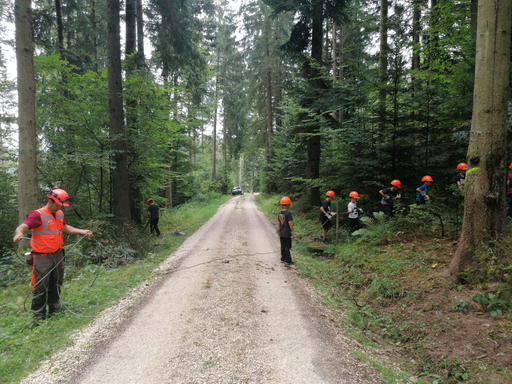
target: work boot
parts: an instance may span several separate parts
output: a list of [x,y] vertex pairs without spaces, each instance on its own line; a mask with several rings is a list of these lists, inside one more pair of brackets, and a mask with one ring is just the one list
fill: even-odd
[[60,313],[62,310],[62,306],[60,300],[59,302],[50,304],[48,306],[49,308],[48,313],[48,317],[52,316],[54,314]]

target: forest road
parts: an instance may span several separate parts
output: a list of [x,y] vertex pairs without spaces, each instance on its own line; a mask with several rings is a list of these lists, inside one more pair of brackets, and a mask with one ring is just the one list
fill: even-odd
[[[91,326],[75,338],[84,348],[58,355],[22,383],[138,383],[156,384],[165,383],[265,383],[288,384],[343,383],[381,383],[380,379],[366,366],[352,357],[350,344],[329,319],[328,308],[321,304],[313,288],[297,276],[295,270],[280,263],[280,251],[275,229],[255,206],[252,195],[236,196],[220,207],[219,211],[192,236],[156,270],[159,277],[133,300],[128,309],[112,309],[125,313],[116,322],[99,318]],[[92,342],[88,337],[97,337]]]

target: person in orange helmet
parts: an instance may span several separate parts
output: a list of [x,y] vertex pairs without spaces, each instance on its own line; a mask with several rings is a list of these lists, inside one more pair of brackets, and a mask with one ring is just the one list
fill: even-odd
[[465,163],[459,163],[457,166],[458,173],[454,176],[453,181],[456,185],[461,194],[464,190],[465,177],[467,169],[467,164]]
[[326,200],[322,204],[320,210],[319,219],[322,225],[323,230],[322,234],[321,239],[324,244],[330,244],[327,238],[327,234],[332,225],[331,219],[332,215],[331,210],[331,202],[335,197],[334,191],[330,190],[326,192]]
[[290,251],[292,247],[293,227],[293,217],[289,209],[292,203],[289,197],[285,196],[281,199],[280,204],[282,208],[278,215],[277,228],[280,237],[281,251],[281,262],[287,265],[294,265],[294,262],[292,260]]
[[401,188],[401,182],[396,179],[391,181],[391,187],[386,188],[379,191],[379,193],[382,197],[381,204],[382,210],[387,218],[392,217],[393,213],[393,206],[395,200],[401,197],[399,193]]
[[23,223],[16,228],[13,241],[18,243],[29,228],[32,232],[31,241],[32,252],[27,255],[27,263],[31,269],[33,291],[31,309],[35,320],[43,320],[47,318],[47,305],[48,307],[48,317],[55,313],[60,312],[61,308],[60,292],[63,283],[64,269],[63,233],[80,235],[92,237],[94,233],[89,230],[79,229],[66,224],[61,207],[70,207],[68,193],[61,188],[45,189],[48,199],[47,205],[30,213]]
[[351,233],[363,227],[360,220],[359,219],[359,213],[362,213],[362,210],[357,207],[357,200],[360,198],[358,192],[352,191],[349,195],[351,200],[347,207],[348,216],[349,220],[349,229]]
[[427,203],[425,202],[431,200],[428,194],[431,184],[432,186],[433,181],[432,177],[427,175],[422,178],[423,185],[417,188],[416,190],[418,193],[416,200],[417,205],[423,205]]

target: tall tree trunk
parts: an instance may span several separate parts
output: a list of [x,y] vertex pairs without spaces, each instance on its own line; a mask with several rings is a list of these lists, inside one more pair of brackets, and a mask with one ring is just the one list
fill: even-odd
[[465,186],[464,220],[458,247],[449,267],[444,275],[452,281],[460,280],[460,273],[465,271],[470,266],[476,264],[473,258],[477,253],[479,248],[490,242],[501,239],[506,231],[505,201],[507,158],[506,148],[507,138],[507,111],[509,92],[510,54],[512,4],[511,0],[479,1],[476,52],[476,68],[472,122],[468,152],[468,167]]
[[[282,100],[282,90],[281,79],[282,63],[281,59],[279,55],[273,55],[276,57],[275,75],[274,97],[275,119],[275,124],[276,128],[282,126],[282,113],[280,109],[280,105]],[[274,20],[274,40],[277,41],[280,28],[280,19],[277,15]]]
[[109,110],[110,132],[114,154],[114,168],[112,172],[113,213],[118,224],[126,223],[130,221],[130,208],[128,192],[129,190],[129,181],[127,165],[127,148],[125,131],[124,126],[124,113],[123,108],[122,85],[121,51],[120,46],[120,4],[119,0],[107,0],[107,14],[108,32],[107,36],[108,68]]
[[92,5],[91,20],[93,28],[93,32],[94,60],[94,71],[97,72],[99,71],[99,67],[98,38],[99,32],[97,28],[97,17],[96,0],[92,0]]
[[34,48],[32,37],[32,23],[31,0],[15,0],[15,28],[17,71],[18,108],[19,142],[18,179],[18,199],[19,221],[22,222],[37,205],[37,141],[36,122],[35,103],[35,80],[33,60]]
[[412,34],[413,47],[412,56],[412,70],[420,70],[420,43],[421,21],[421,9],[423,0],[413,0],[413,20],[412,27],[413,25]]
[[135,52],[136,44],[136,0],[125,0],[126,5],[125,8],[125,24],[126,28],[125,33],[126,37],[125,48],[125,55],[127,56],[131,55]]
[[[126,0],[125,13],[125,31],[126,79],[131,78],[133,71],[138,67],[137,58],[134,54],[136,47],[136,0]],[[137,163],[138,157],[138,148],[134,143],[139,134],[137,126],[137,118],[136,113],[138,101],[131,98],[126,101],[126,129],[128,140],[128,154],[130,155],[129,164]],[[130,201],[130,218],[139,224],[142,224],[142,207],[143,197],[140,188],[135,182],[131,182],[129,195]],[[132,168],[128,167],[128,171],[130,180],[138,180],[139,177]]]
[[[214,101],[215,106],[214,111],[213,134],[212,141],[213,139],[212,160],[212,180],[216,180],[216,162],[217,140],[217,126],[218,104],[218,99],[219,77],[218,73],[215,80]],[[216,67],[219,68],[220,62],[220,53],[217,47]]]
[[[320,66],[322,62],[323,40],[323,2],[315,2],[313,8],[311,50],[311,56],[312,60],[316,65]],[[320,130],[318,126],[311,128],[311,135],[307,142],[308,162],[306,172],[306,178],[310,180],[315,180],[319,178],[320,172],[321,143]],[[319,91],[326,88],[323,80],[320,76],[319,70],[313,65],[309,65],[309,82],[312,88]],[[320,204],[319,187],[313,186],[309,186],[306,192],[306,196],[308,203],[312,206],[316,206]]]
[[270,149],[272,145],[273,133],[274,111],[273,100],[272,71],[270,65],[272,61],[271,54],[271,36],[270,20],[265,19],[265,57],[267,65],[266,74],[266,85],[265,83],[266,91],[267,112],[266,125],[266,145],[267,149]]
[[387,84],[388,48],[388,0],[380,0],[380,27],[379,32],[380,38],[379,67],[379,91],[378,114],[378,128],[381,133],[386,124],[386,106]]
[[57,23],[58,47],[60,55],[61,60],[66,60],[64,53],[64,30],[62,18],[62,13],[61,0],[55,0],[56,16]]
[[139,68],[144,68],[145,64],[144,41],[144,24],[143,13],[142,0],[136,0],[136,6],[137,28],[137,40],[138,62]]

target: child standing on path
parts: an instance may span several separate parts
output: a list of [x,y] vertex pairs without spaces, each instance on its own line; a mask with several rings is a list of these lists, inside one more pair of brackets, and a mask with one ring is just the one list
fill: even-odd
[[281,262],[287,265],[295,265],[291,258],[291,254],[293,231],[293,223],[292,225],[293,218],[291,213],[289,210],[290,206],[292,203],[289,197],[285,196],[281,199],[280,204],[282,208],[278,215],[277,228],[280,237],[281,251]]
[[356,191],[352,191],[349,195],[351,200],[347,207],[349,220],[349,229],[351,233],[363,227],[359,219],[359,213],[363,211],[357,208],[357,201],[360,197]]
[[334,191],[330,190],[326,192],[326,200],[322,204],[320,208],[320,213],[319,218],[322,225],[323,231],[321,239],[324,244],[330,244],[327,238],[327,233],[332,226],[331,217],[332,217],[331,210],[331,202],[335,197]]
[[418,205],[423,205],[427,203],[425,202],[431,199],[428,195],[429,189],[433,182],[433,178],[427,175],[422,178],[422,182],[425,184],[421,186],[416,189],[418,193],[416,200],[416,201]]
[[391,217],[393,214],[393,208],[394,200],[401,197],[400,196],[399,192],[401,188],[401,181],[395,179],[395,180],[391,181],[391,187],[386,188],[379,191],[379,193],[382,197],[381,203],[382,207],[382,210],[387,218]]

